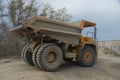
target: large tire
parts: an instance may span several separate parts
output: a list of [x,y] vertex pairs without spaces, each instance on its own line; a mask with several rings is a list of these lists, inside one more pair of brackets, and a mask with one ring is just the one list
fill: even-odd
[[32,57],[33,62],[36,67],[38,67],[37,60],[37,58],[36,60],[38,50],[41,46],[41,44],[40,44],[36,46],[33,52]]
[[27,44],[22,50],[21,57],[22,55],[23,60],[30,65],[32,65],[33,67],[34,64],[32,60],[32,52],[28,52],[28,48],[29,44]]
[[78,54],[78,60],[77,60],[80,65],[86,67],[90,67],[94,65],[96,57],[95,52],[96,51],[92,48],[88,46],[87,46],[81,51],[82,52]]
[[42,45],[39,49],[37,53],[37,63],[40,69],[46,71],[56,71],[54,70],[58,69],[58,66],[59,68],[62,63],[63,57],[62,49],[61,51],[60,47],[55,44],[51,43],[47,43],[43,45]]
[[24,55],[26,48],[27,50],[28,45],[29,44],[25,45],[23,49],[22,50],[21,55],[22,59],[26,62],[26,60],[24,56],[25,54]]

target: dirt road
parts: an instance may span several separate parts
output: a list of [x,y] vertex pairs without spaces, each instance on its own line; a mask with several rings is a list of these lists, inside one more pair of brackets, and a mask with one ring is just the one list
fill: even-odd
[[113,58],[107,57],[109,58],[105,57],[103,58],[99,58],[96,62],[96,63],[93,67],[89,68],[81,67],[74,63],[65,63],[55,72],[46,72],[42,71],[35,67],[27,65],[25,62],[20,59],[0,59],[0,80],[120,80],[120,59],[119,57]]

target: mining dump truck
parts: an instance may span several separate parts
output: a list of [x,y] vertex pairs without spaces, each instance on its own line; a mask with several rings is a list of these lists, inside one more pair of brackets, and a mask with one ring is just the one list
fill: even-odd
[[[28,42],[23,49],[21,53],[21,55],[25,62],[31,65],[34,65],[40,69],[46,71],[54,71],[60,67],[63,61],[70,62],[74,61],[80,65],[85,67],[89,67],[93,66],[97,57],[97,53],[96,36],[96,23],[91,22],[84,20],[80,20],[82,21],[78,25],[67,23],[60,21],[54,20],[39,16],[34,16],[21,25],[10,30],[11,32],[15,33],[22,38],[23,37],[27,39],[28,41]],[[88,27],[93,27],[94,29],[93,33],[92,31],[93,37],[84,36],[81,34],[83,29]]]

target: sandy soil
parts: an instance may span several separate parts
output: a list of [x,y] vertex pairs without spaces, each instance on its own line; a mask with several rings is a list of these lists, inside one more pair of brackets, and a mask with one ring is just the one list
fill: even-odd
[[96,62],[96,64],[92,67],[88,68],[79,66],[77,64],[73,63],[65,63],[55,72],[46,72],[42,71],[37,68],[33,66],[30,66],[23,61],[24,60],[18,59],[0,59],[0,80],[120,80],[120,57],[100,57]]

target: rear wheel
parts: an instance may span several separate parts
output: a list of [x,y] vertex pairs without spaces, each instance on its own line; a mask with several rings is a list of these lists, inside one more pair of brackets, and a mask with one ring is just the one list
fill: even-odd
[[32,57],[33,62],[36,67],[38,67],[37,60],[36,61],[37,53],[38,51],[41,46],[41,44],[40,44],[36,46],[33,52]]
[[22,50],[22,51],[21,55],[25,62],[29,64],[30,65],[34,65],[33,61],[32,60],[32,52],[29,52],[28,50],[29,46],[28,48],[29,45],[27,44]]
[[92,48],[88,46],[87,46],[80,52],[82,53],[78,54],[78,63],[83,66],[85,67],[89,67],[94,65],[96,57],[95,52],[96,51]]
[[22,50],[21,55],[22,59],[26,62],[26,59],[24,57],[25,50],[27,49],[28,45],[29,44],[25,45],[23,49]]
[[47,43],[43,45],[42,45],[39,49],[37,53],[37,59],[36,57],[38,66],[41,70],[50,71],[55,71],[59,66],[60,68],[61,62],[62,64],[63,55],[61,50],[60,47],[55,44],[51,43]]

